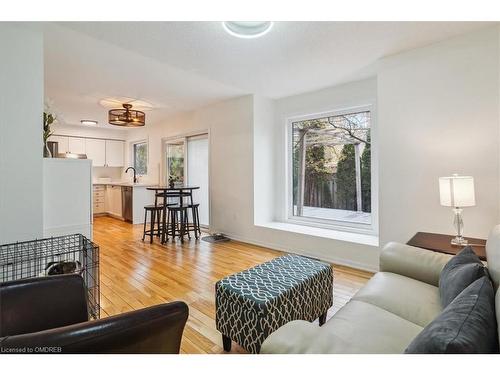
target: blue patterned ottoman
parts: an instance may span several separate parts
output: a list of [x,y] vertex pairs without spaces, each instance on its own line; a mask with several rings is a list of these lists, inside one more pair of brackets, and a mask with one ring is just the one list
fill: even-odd
[[216,283],[216,328],[222,333],[224,350],[230,352],[232,339],[248,351],[252,353],[259,353],[262,342],[273,332],[288,322],[295,320],[303,320],[312,321],[320,317],[320,325],[325,322],[327,310],[333,305],[333,271],[330,265],[310,258],[294,255],[286,255],[233,275],[224,278]]

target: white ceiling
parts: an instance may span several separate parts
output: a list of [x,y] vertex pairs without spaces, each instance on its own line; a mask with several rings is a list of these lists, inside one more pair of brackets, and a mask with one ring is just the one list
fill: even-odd
[[491,25],[487,23],[465,22],[276,22],[270,33],[259,39],[238,39],[226,33],[219,22],[68,22],[45,25],[45,67],[46,95],[52,99],[55,107],[67,123],[75,124],[84,118],[96,119],[102,124],[106,124],[106,110],[97,104],[105,97],[128,97],[150,102],[156,109],[147,113],[149,122],[156,122],[176,112],[190,110],[220,100],[251,93],[274,98],[279,98],[326,87],[351,80],[363,78],[374,74],[373,65],[382,57],[436,42],[447,38]]

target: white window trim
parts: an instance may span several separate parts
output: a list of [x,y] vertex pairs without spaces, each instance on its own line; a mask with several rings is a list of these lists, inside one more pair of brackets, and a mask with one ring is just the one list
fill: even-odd
[[[286,199],[283,216],[286,223],[297,225],[356,233],[372,235],[378,235],[378,154],[376,116],[376,107],[371,103],[362,105],[327,111],[290,117],[286,119],[285,124],[286,146],[285,158],[286,162],[286,172],[285,185]],[[371,115],[370,131],[371,141],[371,223],[367,224],[345,221],[293,216],[293,190],[292,185],[293,181],[292,136],[292,123],[300,121],[322,117],[328,117],[363,111],[370,111]]]
[[146,143],[147,149],[146,159],[147,173],[143,175],[141,174],[137,174],[137,176],[143,177],[147,177],[149,173],[150,170],[149,165],[149,154],[150,152],[149,141],[146,137],[146,139],[135,140],[130,142],[130,158],[132,166],[135,168],[135,162],[134,147],[137,143],[138,144]]

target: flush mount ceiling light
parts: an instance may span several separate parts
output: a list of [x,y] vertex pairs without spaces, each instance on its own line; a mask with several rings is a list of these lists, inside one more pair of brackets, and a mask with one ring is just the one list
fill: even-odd
[[96,126],[98,125],[98,121],[92,120],[82,120],[80,121],[82,125]]
[[223,21],[222,24],[225,30],[230,34],[236,37],[241,38],[257,38],[262,36],[269,32],[273,26],[273,22],[269,21]]
[[140,127],[145,125],[145,113],[141,111],[136,110],[132,110],[132,104],[122,104],[123,109],[113,109],[109,110],[108,115],[108,120],[109,124],[118,126],[129,127]]

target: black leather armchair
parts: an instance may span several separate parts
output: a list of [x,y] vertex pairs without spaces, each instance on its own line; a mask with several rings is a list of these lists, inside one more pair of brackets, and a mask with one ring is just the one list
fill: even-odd
[[29,352],[34,353],[164,353],[179,353],[183,330],[188,317],[188,306],[183,302],[175,302],[158,305],[102,319],[88,321],[86,293],[82,277],[75,275],[60,275],[0,283],[0,345],[3,353]]

